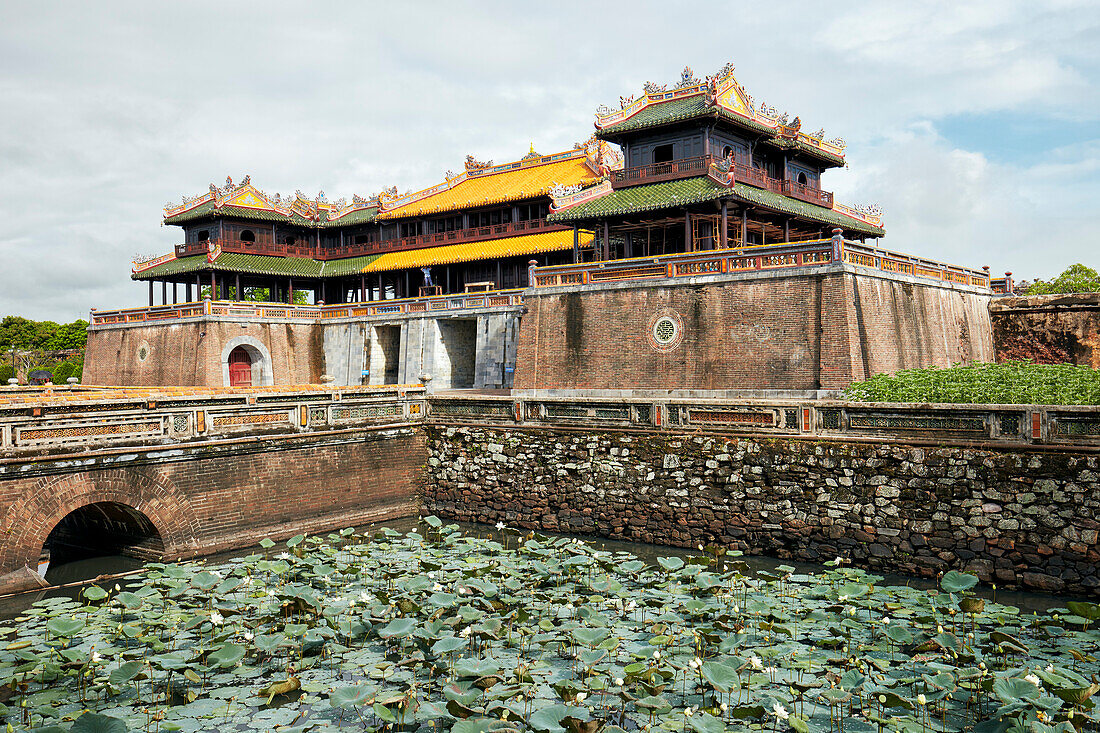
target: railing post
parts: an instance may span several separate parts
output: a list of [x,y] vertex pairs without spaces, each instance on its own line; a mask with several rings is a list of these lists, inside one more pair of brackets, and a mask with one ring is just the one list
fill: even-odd
[[535,275],[535,271],[537,264],[537,260],[531,259],[528,263],[528,287],[536,287]]

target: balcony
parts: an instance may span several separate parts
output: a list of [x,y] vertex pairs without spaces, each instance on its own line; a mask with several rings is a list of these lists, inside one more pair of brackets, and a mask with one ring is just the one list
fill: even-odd
[[[713,156],[697,156],[673,161],[643,165],[612,172],[611,182],[614,189],[705,175],[714,160]],[[827,208],[833,208],[833,193],[794,181],[774,179],[766,175],[764,170],[739,163],[733,163],[732,170],[735,182],[742,183]]]
[[209,245],[219,246],[223,252],[310,258],[323,260],[336,259],[429,247],[489,240],[520,235],[568,229],[565,225],[547,223],[545,219],[530,220],[450,231],[383,241],[349,244],[318,252],[312,244],[296,244],[292,245],[222,239],[180,244],[175,246],[176,257],[206,255]]
[[712,156],[696,156],[665,162],[655,163],[612,171],[612,187],[616,189],[638,185],[705,175],[712,161]]

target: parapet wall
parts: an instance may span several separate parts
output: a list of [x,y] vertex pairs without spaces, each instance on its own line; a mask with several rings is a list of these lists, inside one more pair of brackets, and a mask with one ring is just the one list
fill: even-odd
[[972,449],[894,444],[821,441],[790,437],[768,438],[646,433],[619,429],[587,431],[496,427],[428,427],[429,472],[424,495],[425,510],[444,517],[472,521],[686,547],[712,543],[748,552],[819,563],[841,555],[865,567],[930,576],[951,569],[965,569],[1002,586],[1091,595],[1100,595],[1100,459],[1095,452],[1038,452],[1017,448]]
[[1072,363],[1100,369],[1100,293],[1077,293],[997,298],[990,303],[990,315],[997,360],[1026,359],[1042,363]]
[[[837,389],[874,374],[909,368],[993,360],[987,304],[990,298],[988,290],[957,283],[939,282],[835,262],[825,265],[650,280],[533,288],[523,294],[527,308],[520,330],[515,385],[516,389]],[[675,334],[667,343],[660,342],[660,327]],[[667,318],[674,325],[660,325]]]

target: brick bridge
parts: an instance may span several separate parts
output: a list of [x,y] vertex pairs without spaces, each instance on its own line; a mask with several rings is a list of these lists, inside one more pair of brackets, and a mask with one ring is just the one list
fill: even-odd
[[[203,388],[2,390],[0,406],[0,592],[34,586],[41,556],[109,549],[144,557],[187,558],[250,545],[266,536],[275,539],[415,514],[421,506],[455,518],[480,519],[693,546],[704,539],[806,560],[855,538],[877,537],[878,545],[855,541],[849,551],[855,559],[870,546],[890,552],[866,559],[869,566],[918,572],[980,560],[1003,564],[1005,541],[1016,570],[1040,565],[1046,578],[1098,559],[1096,537],[1100,522],[1100,407],[879,405],[796,399],[753,399],[717,393],[454,393],[428,395],[422,386],[334,387],[330,385],[219,390]],[[730,441],[747,441],[779,456],[777,465],[738,469],[763,478],[747,500],[728,475],[713,486],[707,483],[730,451]],[[620,500],[577,513],[586,502],[622,490],[605,483],[625,471],[642,471]],[[712,451],[693,472],[677,467],[698,459],[676,455],[689,440]],[[637,466],[622,464],[619,442],[635,441]],[[516,437],[546,449],[530,457],[511,445]],[[810,452],[813,469],[791,468],[792,456]],[[1031,495],[1031,503],[1013,503],[1009,494]],[[929,516],[910,527],[906,514]],[[894,445],[900,457],[874,452]],[[997,527],[1020,529],[1006,540]],[[570,455],[557,456],[564,444],[576,447]],[[819,511],[829,531],[810,519]],[[473,430],[485,444],[471,448]],[[933,485],[927,497],[913,488]],[[970,511],[977,519],[956,521]]]

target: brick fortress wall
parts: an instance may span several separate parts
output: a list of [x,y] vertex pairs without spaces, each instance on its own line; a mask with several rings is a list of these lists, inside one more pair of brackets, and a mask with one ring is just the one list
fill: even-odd
[[[973,289],[835,266],[705,277],[696,282],[668,281],[535,289],[524,292],[527,311],[520,326],[515,384],[520,389],[590,388],[605,389],[657,388],[727,389],[750,388],[797,389],[837,389],[876,373],[933,365],[947,366],[955,362],[992,361],[993,355],[986,295]],[[681,328],[677,343],[664,347],[653,341],[652,329],[661,316],[671,316]]]
[[990,304],[990,315],[997,360],[1028,359],[1041,363],[1072,363],[1100,369],[1100,293],[1063,294],[997,298]]
[[415,513],[426,457],[424,432],[408,427],[330,436],[311,436],[234,441],[221,445],[180,448],[173,456],[117,462],[109,456],[90,461],[98,466],[87,470],[50,474],[48,461],[22,473],[40,474],[0,480],[0,518],[21,518],[17,524],[1,521],[0,577],[29,564],[33,569],[50,530],[68,513],[86,504],[113,501],[131,506],[146,515],[160,532],[166,558],[190,557],[251,545],[266,536],[279,540],[301,532],[321,532]]
[[252,337],[270,351],[274,385],[317,383],[325,368],[320,329],[310,323],[285,323],[254,320],[238,322],[212,319],[196,319],[182,322],[131,326],[101,326],[89,329],[83,383],[97,385],[151,386],[225,386],[222,364],[222,350],[232,339],[242,336]]
[[929,576],[951,569],[964,569],[1003,586],[1092,595],[1100,594],[1100,456],[1086,452],[1036,452],[813,441],[784,438],[768,440],[698,436],[429,426],[429,467],[423,509],[441,517],[627,540],[688,547],[712,543],[749,552],[818,563],[842,555],[867,568]]

